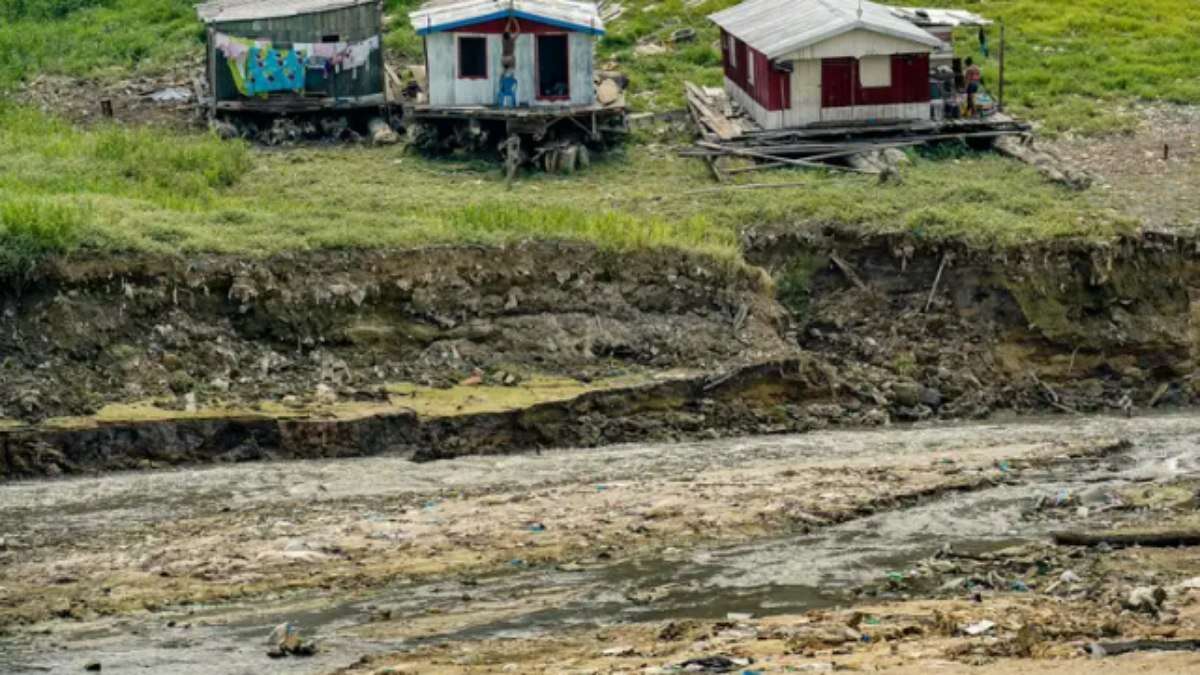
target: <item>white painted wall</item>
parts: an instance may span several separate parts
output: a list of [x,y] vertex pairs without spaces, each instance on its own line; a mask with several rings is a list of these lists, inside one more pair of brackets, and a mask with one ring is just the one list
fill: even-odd
[[901,53],[928,53],[934,51],[930,46],[862,29],[848,32],[812,46],[794,52],[779,59],[783,61],[849,57],[860,58],[873,55],[887,55]]
[[457,48],[457,36],[472,36],[466,33],[439,32],[426,35],[426,42],[428,57],[429,100],[431,105],[445,106],[462,105],[494,105],[498,91],[502,51],[501,37],[497,35],[479,35],[488,39],[488,77],[484,79],[458,79]]
[[931,109],[928,101],[923,103],[910,103],[902,104],[824,108],[821,112],[821,121],[826,122],[921,120],[928,120],[931,116]]
[[822,81],[822,69],[820,60],[793,61],[793,70],[790,80],[791,99],[789,109],[784,112],[784,127],[801,127],[821,121]]
[[[503,47],[501,35],[488,35],[489,70],[487,79],[465,80],[458,78],[456,35],[472,35],[468,33],[441,32],[426,35],[430,105],[438,106],[459,106],[494,105],[499,88]],[[541,101],[536,99],[535,36],[530,34],[518,35],[514,50],[518,83],[518,104],[524,106],[592,105],[596,99],[593,78],[595,36],[579,33],[568,33],[570,101]]]

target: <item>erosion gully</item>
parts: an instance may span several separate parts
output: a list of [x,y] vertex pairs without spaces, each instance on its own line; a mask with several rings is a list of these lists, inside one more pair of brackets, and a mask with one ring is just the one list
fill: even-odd
[[[957,492],[909,507],[880,513],[803,535],[702,550],[671,550],[659,558],[530,570],[522,567],[466,581],[458,578],[419,583],[400,582],[371,594],[342,595],[307,593],[276,599],[122,617],[78,626],[66,623],[38,635],[0,641],[0,673],[78,672],[86,662],[101,661],[105,672],[240,673],[271,672],[316,673],[347,665],[366,653],[401,650],[428,642],[543,635],[570,628],[672,618],[724,618],[728,613],[783,614],[851,603],[850,588],[927,557],[948,544],[960,551],[982,552],[1045,536],[1051,527],[1062,528],[1065,521],[1043,522],[1021,518],[1039,498],[1070,490],[1085,504],[1102,502],[1109,491],[1134,482],[1159,482],[1200,474],[1200,415],[1129,419],[1094,417],[939,428],[927,443],[959,443],[978,435],[1004,435],[1011,427],[1048,437],[1108,433],[1129,439],[1133,444],[1119,455],[1063,462],[1047,468],[1023,471],[1018,479],[971,492]],[[646,451],[667,458],[693,452],[804,452],[806,435],[625,448],[632,456]],[[273,626],[290,620],[319,642],[320,652],[312,658],[269,663],[262,642]],[[387,622],[479,612],[471,621],[432,622],[420,637],[394,638],[377,629],[383,611]],[[413,474],[453,469],[454,461],[409,467]],[[879,432],[839,431],[826,435],[854,447],[856,434]],[[240,472],[278,472],[277,463],[241,465]],[[71,481],[45,484],[44,491],[70,490]],[[926,429],[891,431],[895,434],[929,434]],[[553,463],[562,459],[551,452],[543,461]]]

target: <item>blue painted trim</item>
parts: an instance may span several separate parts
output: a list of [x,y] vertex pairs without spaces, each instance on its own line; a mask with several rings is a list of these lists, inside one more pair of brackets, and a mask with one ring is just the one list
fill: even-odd
[[588,26],[553,19],[519,11],[502,10],[502,11],[468,19],[432,26],[418,30],[417,35],[425,35],[436,32],[442,32],[499,19],[512,17],[523,19],[573,31],[596,35],[604,35],[605,31]]

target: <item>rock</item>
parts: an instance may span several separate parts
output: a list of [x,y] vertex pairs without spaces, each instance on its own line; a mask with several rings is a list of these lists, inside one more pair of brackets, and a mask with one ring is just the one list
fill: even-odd
[[92,661],[84,664],[84,670],[90,672],[98,672],[102,671],[102,666],[101,662],[97,661]]
[[994,628],[996,624],[989,620],[983,620],[974,624],[970,624],[964,628],[964,632],[968,635],[975,636],[981,635],[989,632]]
[[315,392],[315,398],[318,404],[323,405],[332,405],[336,403],[338,398],[337,394],[332,387],[326,384],[322,383],[317,385]]
[[899,406],[908,408],[912,408],[921,403],[921,387],[915,383],[907,382],[895,383],[892,388],[892,401]]
[[293,624],[289,623],[280,624],[274,628],[268,637],[267,642],[269,648],[267,654],[270,658],[281,658],[288,655],[299,656],[311,656],[317,651],[314,642],[302,640],[299,628]]
[[663,45],[655,43],[638,44],[634,49],[634,54],[638,56],[647,56],[660,55],[666,53],[667,49]]
[[938,408],[942,405],[943,399],[941,392],[934,388],[928,387],[921,387],[918,396],[920,403],[934,409]]
[[609,79],[605,79],[596,87],[596,97],[598,102],[602,105],[606,106],[614,104],[621,98],[622,94],[620,86],[613,80]]
[[1126,603],[1126,608],[1136,611],[1141,611],[1153,614],[1157,613],[1166,598],[1166,591],[1161,587],[1143,587],[1136,588],[1131,591]]

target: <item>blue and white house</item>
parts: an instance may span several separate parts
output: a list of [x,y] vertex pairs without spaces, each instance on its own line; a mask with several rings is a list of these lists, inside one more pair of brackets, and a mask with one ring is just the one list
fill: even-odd
[[410,14],[411,25],[424,39],[426,57],[428,106],[449,108],[505,105],[509,107],[562,107],[595,105],[593,75],[596,40],[605,33],[595,3],[573,0],[432,0]]

